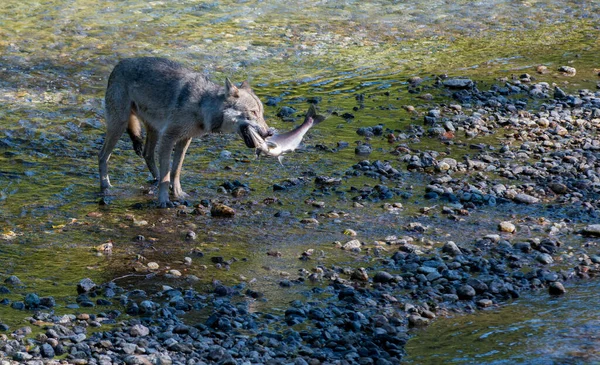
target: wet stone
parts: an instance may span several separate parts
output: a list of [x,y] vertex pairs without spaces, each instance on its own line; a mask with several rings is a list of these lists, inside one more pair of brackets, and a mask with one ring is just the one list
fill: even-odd
[[592,224],[587,226],[582,230],[582,234],[588,236],[600,237],[600,224]]
[[389,273],[385,271],[378,271],[373,278],[373,282],[377,283],[381,283],[385,284],[394,281],[394,277]]
[[498,227],[501,232],[512,233],[516,232],[516,228],[514,224],[510,222],[506,221],[499,223],[499,225]]
[[216,204],[211,207],[211,216],[216,217],[222,217],[229,218],[235,216],[235,210],[232,208],[226,205],[222,204]]
[[562,295],[566,293],[566,290],[561,282],[555,281],[556,282],[551,282],[548,287],[549,287],[549,293],[552,295]]

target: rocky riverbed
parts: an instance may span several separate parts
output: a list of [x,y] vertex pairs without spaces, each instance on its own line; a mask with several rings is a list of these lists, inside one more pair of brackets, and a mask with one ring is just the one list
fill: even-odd
[[[117,278],[102,284],[84,278],[72,290],[74,300],[63,304],[28,290],[29,283],[14,276],[6,277],[0,289],[1,304],[20,314],[29,313],[28,326],[0,325],[0,357],[3,363],[51,364],[397,364],[406,355],[404,348],[413,327],[424,327],[447,314],[489,310],[528,291],[539,291],[539,295],[566,296],[569,281],[593,278],[600,270],[598,209],[600,188],[600,91],[583,89],[571,94],[554,85],[535,81],[535,76],[524,74],[502,79],[485,87],[475,80],[442,76],[409,79],[405,87],[424,103],[416,106],[402,105],[411,117],[411,125],[401,130],[381,124],[356,128],[356,144],[340,141],[331,145],[307,142],[306,151],[326,156],[350,152],[359,157],[359,162],[335,167],[329,176],[308,171],[272,184],[272,191],[283,199],[295,189],[308,189],[301,216],[274,197],[262,197],[242,181],[228,181],[217,189],[221,196],[169,210],[152,225],[155,233],[170,225],[176,217],[196,216],[205,219],[250,219],[255,212],[267,212],[279,220],[274,226],[336,227],[344,238],[297,252],[298,272],[279,277],[276,291],[301,293],[300,298],[287,303],[279,310],[266,310],[258,305],[271,299],[275,290],[263,290],[248,279],[230,285],[216,279],[201,290],[198,277],[185,271],[201,257],[206,261],[203,270],[216,269],[225,271],[243,261],[192,250],[178,266],[138,260],[134,271],[146,280],[165,280],[165,284],[153,289],[118,284]],[[372,209],[404,219],[383,230],[389,233],[368,241],[359,239],[371,223],[358,222]],[[441,221],[463,224],[493,210],[497,219],[493,232],[464,231],[449,238]],[[349,122],[370,102],[357,92],[355,109],[333,113]],[[341,264],[326,263],[318,257],[332,253],[349,258]],[[178,232],[189,241],[195,241],[198,228],[188,227]],[[134,227],[151,225],[129,214],[122,218]],[[152,237],[134,236],[143,245],[152,246]],[[97,249],[99,255],[110,254],[112,243]],[[274,261],[283,253],[262,248]],[[88,224],[74,223],[66,229],[85,230]],[[91,220],[103,215],[94,211],[86,217]],[[555,72],[572,73],[572,69],[560,68]],[[380,91],[383,97],[395,96],[389,91]],[[142,205],[134,207],[138,211],[153,208]],[[348,215],[357,220],[354,226],[349,224]],[[543,67],[531,72],[548,72]],[[5,232],[6,241],[15,238]]]

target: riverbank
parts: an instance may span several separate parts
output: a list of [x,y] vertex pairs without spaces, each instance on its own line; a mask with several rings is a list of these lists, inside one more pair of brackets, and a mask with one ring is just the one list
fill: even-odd
[[[404,87],[424,104],[403,106],[412,123],[402,130],[383,123],[352,128],[353,120],[371,106],[363,94],[354,93],[355,108],[338,114],[359,141],[351,144],[344,141],[308,142],[305,152],[289,158],[313,158],[326,165],[336,155],[353,155],[346,164],[314,171],[311,167],[271,184],[268,191],[257,191],[247,181],[228,181],[203,196],[202,202],[154,213],[151,204],[137,203],[123,211],[116,199],[117,208],[90,207],[88,214],[53,230],[104,233],[117,219],[121,224],[109,231],[115,242],[96,250],[99,258],[121,249],[136,257],[104,284],[82,281],[64,304],[28,291],[28,282],[7,278],[2,290],[13,313],[31,313],[30,326],[4,326],[0,349],[6,362],[41,362],[94,363],[163,364],[196,361],[225,364],[383,364],[400,362],[412,327],[423,327],[449,312],[464,313],[493,308],[532,290],[544,295],[565,296],[564,282],[592,278],[598,273],[598,198],[600,178],[598,127],[600,123],[600,96],[596,90],[582,90],[573,95],[545,82],[537,83],[533,72],[484,86],[469,78],[411,78]],[[231,222],[262,222],[273,237],[307,237],[305,232],[313,231],[312,241],[304,246],[255,245],[257,252],[211,248],[210,240]],[[218,203],[235,209],[234,219],[211,218],[210,208]],[[244,156],[233,156],[215,166],[226,177],[227,167]],[[279,301],[277,291],[295,293],[297,300]],[[394,98],[394,91],[383,89],[370,98]],[[153,189],[144,189],[141,196],[151,202]],[[279,260],[286,260],[287,273],[277,269]],[[130,283],[117,285],[122,276],[129,276]],[[263,304],[270,301],[279,303],[268,310]],[[177,259],[165,258],[177,251]],[[217,233],[205,232],[204,224]],[[240,277],[227,276],[231,269]],[[244,266],[248,262],[260,269]]]

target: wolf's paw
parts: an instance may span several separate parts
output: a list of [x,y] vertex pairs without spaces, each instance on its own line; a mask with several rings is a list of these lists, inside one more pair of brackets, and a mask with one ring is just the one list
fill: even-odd
[[168,200],[166,201],[159,201],[157,204],[157,208],[170,208],[174,207],[174,203]]

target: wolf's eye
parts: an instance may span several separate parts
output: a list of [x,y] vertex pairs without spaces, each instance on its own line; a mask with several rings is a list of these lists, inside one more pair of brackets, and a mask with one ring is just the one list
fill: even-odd
[[259,114],[257,110],[252,110],[251,113],[254,117],[258,118],[258,114]]

